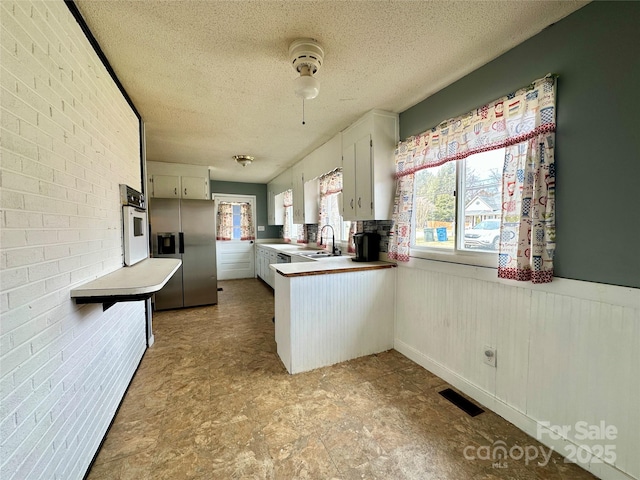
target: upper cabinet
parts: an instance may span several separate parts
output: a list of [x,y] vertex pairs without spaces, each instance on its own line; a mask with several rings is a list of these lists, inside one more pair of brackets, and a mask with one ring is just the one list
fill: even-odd
[[169,175],[151,175],[151,196],[154,198],[171,198],[198,199],[209,200],[209,179],[205,177],[196,177]]
[[343,199],[343,220],[391,220],[395,187],[394,172],[395,174],[394,152],[399,136],[398,114],[373,110],[342,132]]
[[148,177],[147,190],[150,198],[176,198],[206,200],[210,200],[210,186],[209,171],[208,167],[190,165],[148,161],[147,166]]
[[300,161],[292,167],[292,193],[293,215],[293,224],[305,224],[305,209],[304,186],[304,167],[305,161]]
[[267,186],[268,225],[283,225],[284,221],[284,207],[281,194],[285,191],[292,188],[292,174],[291,169],[287,169],[287,170],[271,181]]

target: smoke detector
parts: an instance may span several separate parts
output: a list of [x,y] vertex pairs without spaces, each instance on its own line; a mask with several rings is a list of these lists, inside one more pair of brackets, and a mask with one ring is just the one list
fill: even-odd
[[311,99],[316,98],[319,93],[319,82],[313,75],[319,70],[322,65],[324,57],[324,50],[316,40],[309,38],[304,38],[293,41],[289,47],[289,56],[293,67],[300,75],[294,82],[294,90],[296,95],[304,99]]
[[236,162],[244,167],[245,167],[253,162],[254,158],[253,156],[247,155],[234,155],[233,157]]

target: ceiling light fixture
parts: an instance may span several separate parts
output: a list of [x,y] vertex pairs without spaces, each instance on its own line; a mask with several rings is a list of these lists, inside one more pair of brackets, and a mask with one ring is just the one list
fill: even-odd
[[296,95],[302,98],[303,104],[303,119],[302,124],[305,125],[304,116],[304,100],[308,100],[316,98],[319,94],[320,82],[312,75],[316,74],[322,65],[324,57],[324,50],[314,39],[308,38],[304,38],[296,40],[289,45],[289,56],[293,67],[300,75],[294,81],[294,91]]
[[234,155],[233,157],[236,162],[244,167],[245,167],[253,162],[255,158],[253,156],[245,155]]

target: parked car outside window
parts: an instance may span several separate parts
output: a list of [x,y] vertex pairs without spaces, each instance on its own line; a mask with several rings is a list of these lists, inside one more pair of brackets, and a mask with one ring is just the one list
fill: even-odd
[[479,248],[493,250],[498,250],[500,238],[500,220],[484,220],[476,225],[471,229],[465,230],[464,239],[464,248]]

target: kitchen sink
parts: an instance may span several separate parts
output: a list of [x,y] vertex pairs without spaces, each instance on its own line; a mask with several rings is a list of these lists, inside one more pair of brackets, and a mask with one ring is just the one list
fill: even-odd
[[324,258],[338,256],[329,252],[323,251],[314,251],[310,252],[302,252],[297,254],[308,258]]

